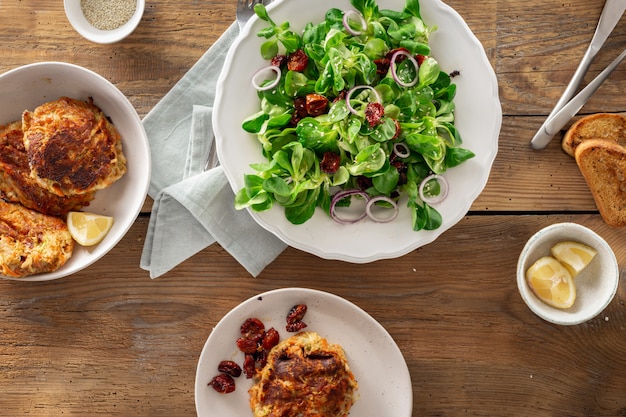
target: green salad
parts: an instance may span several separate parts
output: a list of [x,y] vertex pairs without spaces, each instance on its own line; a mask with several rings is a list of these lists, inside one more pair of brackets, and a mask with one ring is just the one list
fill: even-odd
[[[441,226],[442,216],[434,207],[447,193],[447,182],[442,174],[475,155],[461,146],[463,140],[454,125],[454,101],[456,86],[451,79],[459,72],[445,73],[430,54],[429,37],[436,28],[427,26],[421,18],[419,0],[407,0],[402,11],[379,9],[375,0],[350,0],[354,10],[329,9],[321,23],[308,23],[301,33],[292,32],[289,22],[275,24],[263,5],[255,5],[255,14],[268,25],[257,33],[265,39],[259,51],[268,64],[254,75],[252,83],[258,91],[260,110],[245,119],[242,126],[245,131],[255,134],[267,162],[250,165],[256,173],[244,175],[245,186],[235,196],[235,207],[261,211],[268,210],[275,204],[283,206],[286,218],[293,224],[301,224],[312,218],[318,206],[339,223],[353,223],[366,217],[379,222],[392,221],[398,212],[398,201],[405,201],[412,213],[412,230],[435,230]],[[354,206],[364,207],[355,214]]]

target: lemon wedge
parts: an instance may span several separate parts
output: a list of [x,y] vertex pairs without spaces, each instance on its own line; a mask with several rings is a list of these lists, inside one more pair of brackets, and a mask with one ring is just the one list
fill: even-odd
[[91,246],[101,242],[110,230],[113,224],[113,217],[106,216],[87,212],[69,212],[67,218],[67,224],[69,232],[76,242],[83,246]]
[[573,277],[575,277],[591,262],[598,252],[593,248],[581,243],[573,241],[564,241],[556,244],[551,248],[551,252],[552,256],[561,262],[568,270]]
[[542,301],[547,304],[557,308],[564,309],[571,307],[576,299],[576,290],[573,279],[569,271],[555,258],[549,256],[539,258],[527,271],[526,278],[529,286],[535,295]]

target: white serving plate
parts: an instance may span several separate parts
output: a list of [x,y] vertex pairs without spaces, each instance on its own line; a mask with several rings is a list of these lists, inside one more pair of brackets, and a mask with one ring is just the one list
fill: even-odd
[[[457,84],[455,123],[463,139],[463,146],[477,155],[473,158],[445,173],[450,185],[449,197],[435,208],[443,215],[443,225],[435,231],[411,231],[411,212],[401,200],[399,217],[392,222],[381,224],[367,220],[351,225],[338,224],[320,210],[304,225],[294,225],[286,220],[282,207],[276,206],[265,212],[249,211],[253,218],[263,227],[291,246],[324,258],[359,263],[398,257],[431,242],[462,219],[487,182],[492,164],[496,155],[502,116],[496,76],[480,43],[457,12],[439,0],[421,0],[421,14],[427,25],[439,27],[430,40],[432,54],[439,62],[444,72],[461,71],[452,81]],[[264,39],[255,34],[267,24],[253,16],[229,51],[217,87],[213,122],[220,162],[235,193],[243,187],[244,175],[254,173],[249,164],[264,162],[259,142],[241,128],[242,120],[259,110],[258,99],[250,81],[255,71],[268,64],[260,56],[260,46]],[[293,30],[300,31],[307,22],[320,22],[329,8],[352,9],[348,0],[322,0],[318,1],[298,0],[278,0],[268,6],[270,17],[278,24],[288,20]],[[404,0],[378,0],[379,8],[401,10],[404,6]]]
[[336,295],[312,289],[284,288],[260,294],[250,298],[229,312],[213,329],[201,353],[197,368],[195,384],[195,403],[198,417],[236,417],[253,416],[249,404],[248,390],[252,385],[252,380],[246,379],[243,375],[235,379],[236,389],[234,393],[220,394],[207,384],[216,375],[219,362],[223,360],[233,360],[241,366],[244,357],[234,342],[240,335],[240,326],[246,318],[254,317],[263,321],[266,329],[273,327],[278,330],[282,341],[292,334],[285,332],[285,316],[295,304],[306,304],[308,309],[303,321],[309,325],[303,331],[315,331],[331,343],[342,345],[350,367],[359,385],[358,399],[350,411],[350,416],[357,417],[411,417],[413,401],[411,379],[406,363],[396,343],[385,329],[367,313],[352,303]]

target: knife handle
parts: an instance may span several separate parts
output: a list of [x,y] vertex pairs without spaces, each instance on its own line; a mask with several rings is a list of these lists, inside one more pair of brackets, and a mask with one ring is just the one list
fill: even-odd
[[573,96],[583,79],[590,66],[591,62],[606,40],[617,24],[626,9],[626,2],[623,0],[607,0],[604,6],[591,42],[564,92],[555,106],[531,141],[531,146],[535,149],[543,149],[551,140],[554,135],[549,133],[559,131],[564,125],[555,131],[554,128],[550,128],[549,124],[556,114],[563,109],[563,108]]

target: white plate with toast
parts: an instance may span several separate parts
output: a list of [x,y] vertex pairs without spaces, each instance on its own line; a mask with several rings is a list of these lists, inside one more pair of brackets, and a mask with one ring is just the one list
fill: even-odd
[[285,288],[271,291],[251,297],[232,310],[215,326],[202,350],[197,368],[195,384],[195,403],[198,417],[238,417],[252,415],[249,404],[248,390],[253,384],[252,379],[247,379],[242,375],[235,379],[236,387],[234,392],[226,394],[218,393],[208,384],[218,372],[217,367],[221,360],[231,360],[242,364],[244,354],[238,350],[235,341],[240,336],[240,327],[244,320],[252,317],[260,319],[267,329],[273,327],[279,331],[282,341],[292,335],[285,331],[286,315],[295,304],[306,304],[308,309],[303,321],[308,324],[304,331],[316,331],[330,343],[341,345],[346,355],[350,368],[358,383],[358,399],[350,411],[350,416],[367,417],[379,417],[383,416],[408,417],[412,415],[413,398],[410,374],[402,354],[392,337],[374,318],[354,304],[338,296],[317,290],[298,288]]

